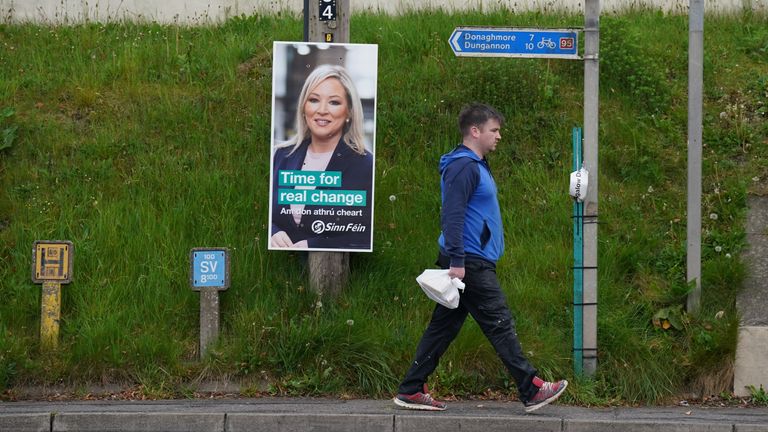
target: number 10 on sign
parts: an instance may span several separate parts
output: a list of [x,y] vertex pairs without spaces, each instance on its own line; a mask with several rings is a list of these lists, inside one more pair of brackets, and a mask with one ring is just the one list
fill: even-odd
[[319,0],[319,21],[332,21],[336,20],[337,12],[337,7],[336,0]]

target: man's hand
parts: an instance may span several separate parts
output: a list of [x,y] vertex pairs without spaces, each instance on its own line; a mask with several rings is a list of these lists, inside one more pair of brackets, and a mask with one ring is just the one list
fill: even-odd
[[448,274],[450,278],[454,278],[463,279],[465,275],[465,268],[463,267],[450,267],[449,270]]

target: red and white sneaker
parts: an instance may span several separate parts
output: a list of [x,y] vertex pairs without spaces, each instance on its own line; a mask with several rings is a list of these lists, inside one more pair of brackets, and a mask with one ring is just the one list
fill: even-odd
[[533,381],[533,385],[539,388],[538,392],[528,401],[524,402],[525,410],[527,412],[532,412],[554,401],[561,396],[567,387],[568,383],[567,380],[563,380],[555,382],[547,382],[538,377],[534,377]]
[[408,409],[419,410],[442,411],[446,409],[447,405],[443,402],[433,399],[428,392],[427,385],[424,383],[423,392],[418,392],[410,395],[404,394],[398,394],[393,400],[396,405]]

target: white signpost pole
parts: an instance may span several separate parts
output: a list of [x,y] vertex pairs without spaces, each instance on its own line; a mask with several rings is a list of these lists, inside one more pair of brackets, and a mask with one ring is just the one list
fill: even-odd
[[689,294],[687,300],[687,311],[694,314],[699,310],[701,299],[701,234],[702,226],[701,217],[702,173],[702,121],[703,65],[703,41],[704,7],[703,0],[691,0],[689,12],[689,68],[688,133],[687,232],[687,283],[694,284],[694,288]]
[[583,374],[589,378],[595,374],[597,367],[597,351],[598,255],[598,118],[599,96],[599,26],[600,4],[599,0],[585,0],[585,22],[584,31],[585,35],[584,60],[584,166],[589,171],[588,190],[583,217],[584,225],[583,260],[584,266],[583,307]]

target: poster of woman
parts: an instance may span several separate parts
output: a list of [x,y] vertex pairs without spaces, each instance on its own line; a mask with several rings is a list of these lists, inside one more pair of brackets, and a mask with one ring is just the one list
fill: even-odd
[[375,163],[375,119],[378,46],[368,44],[338,44],[295,42],[275,42],[273,51],[272,140],[270,195],[269,250],[345,251],[372,252]]

